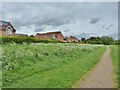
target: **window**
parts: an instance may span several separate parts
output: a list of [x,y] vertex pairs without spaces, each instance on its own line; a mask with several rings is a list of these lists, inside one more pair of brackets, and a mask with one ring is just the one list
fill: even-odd
[[54,40],[56,38],[54,34],[53,33],[52,37]]
[[6,28],[6,35],[12,35],[12,30],[8,28],[7,30]]

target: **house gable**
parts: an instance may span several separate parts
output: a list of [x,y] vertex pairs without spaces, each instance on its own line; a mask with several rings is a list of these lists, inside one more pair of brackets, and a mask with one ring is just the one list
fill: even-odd
[[15,29],[11,24],[10,22],[2,21],[0,21],[0,35],[15,35],[16,30]]

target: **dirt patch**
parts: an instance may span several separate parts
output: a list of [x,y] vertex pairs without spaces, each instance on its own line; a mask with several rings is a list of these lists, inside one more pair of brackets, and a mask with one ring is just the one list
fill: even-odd
[[113,88],[114,84],[113,69],[112,61],[110,55],[110,50],[108,46],[107,49],[104,53],[100,61],[97,66],[92,72],[88,78],[86,78],[82,83],[81,81],[80,88]]

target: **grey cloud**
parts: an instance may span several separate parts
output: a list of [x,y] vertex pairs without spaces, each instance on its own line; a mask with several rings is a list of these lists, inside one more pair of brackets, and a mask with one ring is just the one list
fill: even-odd
[[106,25],[102,25],[98,24],[96,25],[103,29],[108,30],[114,26],[114,24]]
[[[79,10],[77,9],[78,5],[73,7],[71,8],[71,7],[72,6],[78,3],[32,3],[34,4],[30,3],[8,3],[3,5],[3,8],[6,14],[8,13],[12,18],[12,20],[14,17],[14,20],[13,20],[12,21],[16,27],[23,26],[33,25],[37,25],[41,26],[44,25],[59,26],[65,24],[67,24],[71,22],[72,18],[76,16],[75,13]],[[11,7],[13,6],[17,8],[15,8]],[[70,8],[72,9],[70,11]],[[10,7],[12,8],[9,8]]]
[[91,17],[90,22],[91,24],[95,24],[99,22],[100,20],[100,18],[96,17],[92,18]]
[[35,29],[35,33],[36,32],[44,31],[45,29],[45,27],[36,27]]
[[108,30],[115,25],[113,24],[111,24],[105,29]]
[[109,28],[106,28],[107,31]]
[[[85,15],[87,15],[85,11],[89,10],[87,6],[85,10],[84,11],[83,3],[64,3],[66,2],[60,3],[51,3],[47,2],[49,3],[4,3],[3,6],[3,12],[4,10],[6,14],[8,14],[14,18],[13,22],[15,25],[16,26],[25,26],[35,24],[39,25],[43,25],[47,24],[48,25],[57,26],[70,23],[73,20],[77,20],[75,19],[79,20],[80,19],[77,19],[81,17],[85,19],[86,18]],[[97,18],[93,18],[91,22],[92,23],[94,23],[98,21],[98,19]],[[91,5],[93,8],[94,4],[93,5],[93,7],[92,4]]]
[[111,24],[110,27],[111,27],[115,24]]
[[74,35],[78,38],[88,38],[92,36],[96,36],[95,35],[94,33],[81,33]]
[[32,25],[28,25],[27,28],[30,28],[28,29],[35,27]]
[[66,30],[63,31],[65,32],[69,32],[71,30],[68,29]]
[[105,28],[105,26],[102,26],[102,28]]

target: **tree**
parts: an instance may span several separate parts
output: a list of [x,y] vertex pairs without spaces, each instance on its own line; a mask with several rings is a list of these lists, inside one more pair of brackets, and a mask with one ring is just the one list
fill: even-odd
[[88,42],[86,43],[93,44],[101,44],[108,45],[115,44],[115,40],[112,39],[114,38],[107,36],[102,36],[104,37],[99,38],[101,37],[91,37],[86,40]]
[[101,40],[102,40],[104,45],[107,45],[114,44],[114,41],[112,37],[107,36],[103,36],[102,38],[101,36]]
[[81,41],[85,43],[86,43],[86,39],[85,38],[81,38]]

